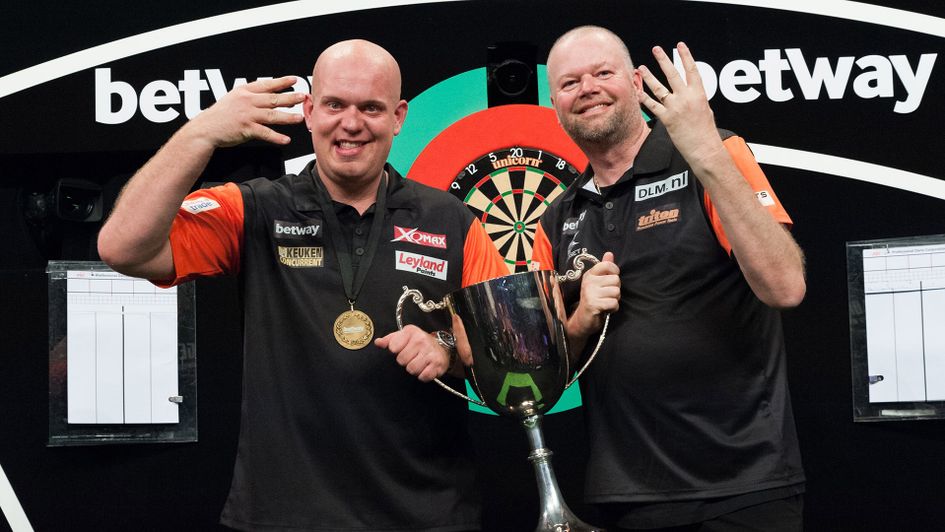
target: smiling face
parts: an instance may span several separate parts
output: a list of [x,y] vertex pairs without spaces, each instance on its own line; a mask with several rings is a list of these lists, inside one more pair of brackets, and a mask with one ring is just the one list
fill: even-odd
[[625,48],[617,38],[605,30],[579,29],[561,38],[553,47],[548,57],[548,76],[552,102],[561,125],[572,139],[581,147],[604,147],[617,145],[631,137],[644,125],[639,108],[639,93],[642,89],[642,79],[632,66]]
[[338,188],[355,193],[370,189],[380,176],[390,151],[394,136],[398,134],[406,116],[407,102],[400,99],[400,75],[398,67],[392,56],[382,48],[366,41],[346,41],[329,47],[318,59],[313,70],[312,93],[303,106],[306,123],[310,130],[319,174],[331,192]]

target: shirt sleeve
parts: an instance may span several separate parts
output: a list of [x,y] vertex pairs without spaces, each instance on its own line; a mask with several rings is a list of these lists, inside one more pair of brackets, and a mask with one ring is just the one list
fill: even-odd
[[473,219],[468,230],[464,245],[462,283],[463,287],[510,274],[509,270],[494,244],[492,240],[485,231],[478,219]]
[[532,256],[530,266],[530,270],[554,270],[555,268],[551,243],[540,221],[537,224],[534,241],[532,245]]
[[[772,189],[763,171],[758,164],[744,139],[738,136],[732,136],[722,142],[725,146],[739,171],[753,189],[758,200],[778,222],[790,228],[793,222]],[[707,214],[718,241],[728,254],[732,253],[731,245],[724,231],[721,221],[708,193],[704,193],[704,202]]]
[[174,279],[156,282],[159,286],[172,286],[195,278],[219,275],[234,275],[239,272],[241,247],[243,239],[243,224],[244,216],[242,195],[238,186],[232,182],[220,186],[198,190],[188,195],[182,203],[172,224],[169,238],[173,255],[175,274]]

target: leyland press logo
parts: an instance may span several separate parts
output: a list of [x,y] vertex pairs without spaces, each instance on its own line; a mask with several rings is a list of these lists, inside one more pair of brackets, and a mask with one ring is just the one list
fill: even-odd
[[397,251],[395,257],[395,266],[397,270],[412,272],[436,278],[442,280],[446,280],[448,269],[448,261],[444,259],[440,259],[423,255],[401,251]]
[[443,249],[446,249],[446,234],[434,234],[421,231],[417,228],[405,228],[394,225],[394,237],[390,242],[397,242],[404,241],[413,243],[418,245]]

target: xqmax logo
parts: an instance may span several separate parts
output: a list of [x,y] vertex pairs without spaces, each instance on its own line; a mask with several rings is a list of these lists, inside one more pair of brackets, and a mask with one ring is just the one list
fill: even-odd
[[394,237],[390,242],[397,242],[404,241],[413,243],[418,245],[443,249],[446,249],[446,235],[442,234],[433,234],[420,231],[418,228],[405,228],[394,225]]

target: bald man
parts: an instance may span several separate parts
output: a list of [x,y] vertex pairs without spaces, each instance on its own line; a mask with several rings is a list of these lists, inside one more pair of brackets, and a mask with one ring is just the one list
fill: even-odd
[[[210,275],[238,275],[244,306],[244,359],[241,431],[231,490],[220,522],[240,530],[385,530],[457,531],[479,529],[480,511],[465,427],[466,405],[427,381],[461,368],[445,335],[425,332],[449,328],[447,315],[412,316],[416,324],[397,331],[394,308],[405,284],[436,300],[463,286],[508,273],[495,247],[471,212],[450,194],[405,180],[385,161],[407,114],[397,62],[386,50],[368,41],[352,40],[331,45],[316,59],[311,95],[282,92],[293,85],[295,77],[259,81],[239,87],[183,126],[127,184],[98,239],[100,255],[113,269],[167,286]],[[190,191],[216,149],[255,139],[286,145],[291,139],[271,127],[306,122],[316,157],[300,174]],[[302,103],[304,117],[279,110]]]
[[[786,355],[778,309],[798,306],[806,291],[802,253],[786,228],[792,223],[742,138],[717,128],[694,60],[684,43],[677,46],[686,75],[683,80],[664,51],[656,46],[652,52],[666,80],[665,86],[644,66],[635,69],[623,40],[605,28],[586,26],[567,32],[552,46],[547,63],[551,99],[562,127],[588,156],[589,168],[544,212],[536,232],[533,261],[560,271],[581,248],[605,259],[585,274],[580,287],[565,287],[565,302],[574,309],[566,324],[571,342],[580,348],[601,330],[604,314],[612,313],[609,335],[582,382],[590,447],[585,499],[600,506],[604,517],[597,522],[612,530],[724,531],[731,530],[800,531],[804,477],[787,386]],[[647,124],[640,112],[641,104],[654,120]]]

